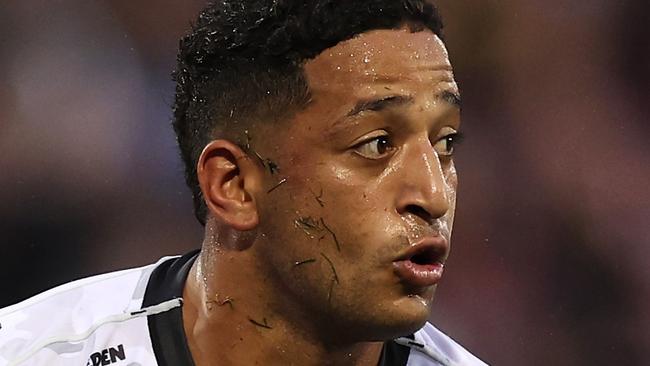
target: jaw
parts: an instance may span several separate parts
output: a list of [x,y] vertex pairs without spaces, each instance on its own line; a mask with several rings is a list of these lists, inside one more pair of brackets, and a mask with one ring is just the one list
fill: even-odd
[[[350,342],[387,341],[402,336],[409,335],[422,328],[430,316],[432,301],[436,286],[429,287],[425,289],[408,289],[399,283],[393,282],[394,286],[384,288],[384,292],[376,291],[365,291],[361,297],[343,299],[339,298],[334,308],[321,321],[319,328],[327,338],[335,342]],[[341,333],[341,329],[346,329],[344,338]]]

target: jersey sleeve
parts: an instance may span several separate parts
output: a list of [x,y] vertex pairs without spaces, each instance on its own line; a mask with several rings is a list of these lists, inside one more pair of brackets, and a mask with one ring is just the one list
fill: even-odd
[[59,366],[79,365],[83,366],[108,365],[122,361],[129,361],[125,364],[156,365],[149,337],[147,318],[138,316],[149,276],[155,265],[111,273],[69,283],[50,290],[15,305],[0,310],[0,366]]

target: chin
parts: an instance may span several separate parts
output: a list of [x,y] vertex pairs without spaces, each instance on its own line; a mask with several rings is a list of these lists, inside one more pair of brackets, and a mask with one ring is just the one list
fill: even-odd
[[422,328],[426,324],[427,318],[419,318],[401,319],[395,322],[381,324],[381,325],[369,328],[369,331],[364,338],[363,341],[386,341],[397,338],[410,335]]
[[401,336],[413,333],[423,327],[430,315],[430,301],[418,295],[413,295],[399,300],[394,305],[393,314],[390,314],[392,322],[395,326],[396,336]]
[[354,328],[361,331],[357,336],[359,341],[385,341],[412,334],[423,327],[427,321],[430,315],[430,301],[418,295],[413,295],[385,304],[380,304],[375,310],[367,312],[374,315],[365,319],[360,319]]

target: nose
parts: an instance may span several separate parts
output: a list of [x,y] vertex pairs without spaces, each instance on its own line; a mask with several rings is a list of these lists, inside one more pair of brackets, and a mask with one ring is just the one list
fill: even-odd
[[403,173],[400,178],[401,182],[396,204],[397,210],[400,215],[413,215],[430,224],[447,213],[450,208],[449,195],[449,186],[446,180],[441,162],[428,139],[412,146],[409,152],[405,155],[405,159],[402,165]]

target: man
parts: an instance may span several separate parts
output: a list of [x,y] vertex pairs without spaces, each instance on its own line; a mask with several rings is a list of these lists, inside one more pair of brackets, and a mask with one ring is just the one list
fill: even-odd
[[0,311],[0,365],[177,365],[480,365],[484,364],[427,322],[433,295],[448,255],[454,213],[457,178],[452,158],[460,124],[459,93],[440,33],[442,26],[435,7],[426,1],[409,0],[325,1],[225,1],[212,4],[201,13],[192,33],[182,39],[175,76],[177,83],[174,123],[199,221],[206,227],[202,250],[181,257],[165,258],[151,266],[109,274],[71,283]]

